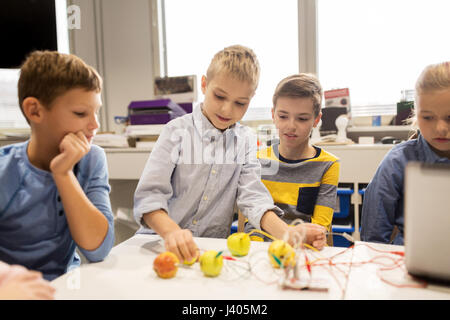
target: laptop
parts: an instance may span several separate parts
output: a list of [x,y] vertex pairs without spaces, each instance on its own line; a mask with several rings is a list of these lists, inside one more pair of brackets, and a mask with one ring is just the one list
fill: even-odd
[[404,191],[405,199],[404,213],[405,225],[404,233],[405,261],[408,272],[415,276],[438,280],[450,281],[450,164],[430,164],[411,162],[406,166]]

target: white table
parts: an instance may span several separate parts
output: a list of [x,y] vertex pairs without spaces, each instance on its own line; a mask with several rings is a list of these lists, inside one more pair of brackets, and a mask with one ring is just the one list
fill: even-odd
[[[92,264],[86,264],[56,279],[52,283],[56,289],[56,299],[142,299],[175,300],[253,300],[343,299],[450,299],[450,287],[430,286],[426,288],[398,288],[383,282],[377,273],[380,266],[371,263],[356,265],[357,262],[367,261],[376,256],[382,255],[399,259],[397,255],[379,253],[367,247],[367,243],[356,242],[355,250],[328,246],[318,253],[311,250],[307,251],[310,261],[314,262],[312,270],[314,279],[323,278],[330,287],[327,292],[283,289],[277,284],[284,271],[273,269],[268,261],[267,249],[270,243],[252,242],[250,253],[246,257],[238,258],[239,262],[224,260],[224,266],[220,275],[214,279],[203,276],[198,262],[190,267],[185,266],[179,267],[176,277],[171,279],[160,279],[152,269],[153,261],[158,253],[164,251],[162,242],[154,243],[158,236],[148,235],[136,235],[115,247],[103,262]],[[201,250],[228,250],[226,249],[226,239],[194,238]],[[409,283],[408,277],[405,272],[399,269],[382,273],[383,278],[402,284]],[[330,273],[329,266],[318,266],[319,263],[329,264],[327,260],[314,260],[320,257],[329,257],[341,253],[332,260],[336,264]],[[379,250],[395,250],[402,251],[404,247],[370,244]],[[252,266],[252,274],[243,268],[247,262]],[[300,276],[307,276],[307,271],[303,270]],[[224,255],[229,255],[228,251],[224,251]]]

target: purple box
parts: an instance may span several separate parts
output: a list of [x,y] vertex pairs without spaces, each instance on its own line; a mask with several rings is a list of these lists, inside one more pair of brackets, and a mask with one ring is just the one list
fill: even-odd
[[171,120],[180,116],[186,114],[186,111],[176,103],[169,99],[162,99],[158,100],[132,101],[128,107],[128,111],[129,119],[131,125],[156,124],[165,124]]
[[185,113],[192,113],[193,107],[193,103],[191,102],[189,103],[178,103],[180,106],[181,107],[187,112]]

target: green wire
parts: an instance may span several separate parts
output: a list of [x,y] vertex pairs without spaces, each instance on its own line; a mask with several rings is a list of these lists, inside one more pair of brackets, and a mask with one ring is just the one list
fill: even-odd
[[280,267],[283,267],[281,262],[272,252],[271,254],[272,256],[277,263]]

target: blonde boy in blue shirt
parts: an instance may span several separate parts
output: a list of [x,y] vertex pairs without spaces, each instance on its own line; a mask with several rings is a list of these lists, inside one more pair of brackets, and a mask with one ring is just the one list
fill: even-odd
[[151,153],[136,190],[134,212],[136,221],[142,225],[140,232],[150,231],[158,233],[164,240],[166,249],[173,252],[182,260],[191,260],[199,253],[192,236],[225,238],[229,235],[233,214],[233,207],[235,202],[240,210],[256,228],[264,230],[277,238],[282,238],[285,234],[298,231],[306,234],[306,242],[320,249],[325,245],[325,228],[312,224],[290,227],[278,217],[284,213],[274,203],[269,193],[260,180],[260,165],[256,155],[256,137],[252,134],[250,129],[238,123],[244,115],[255,92],[259,78],[259,64],[253,50],[238,45],[225,48],[217,53],[212,59],[206,75],[202,77],[201,88],[205,97],[204,102],[195,108],[192,113],[173,120],[166,125]]

